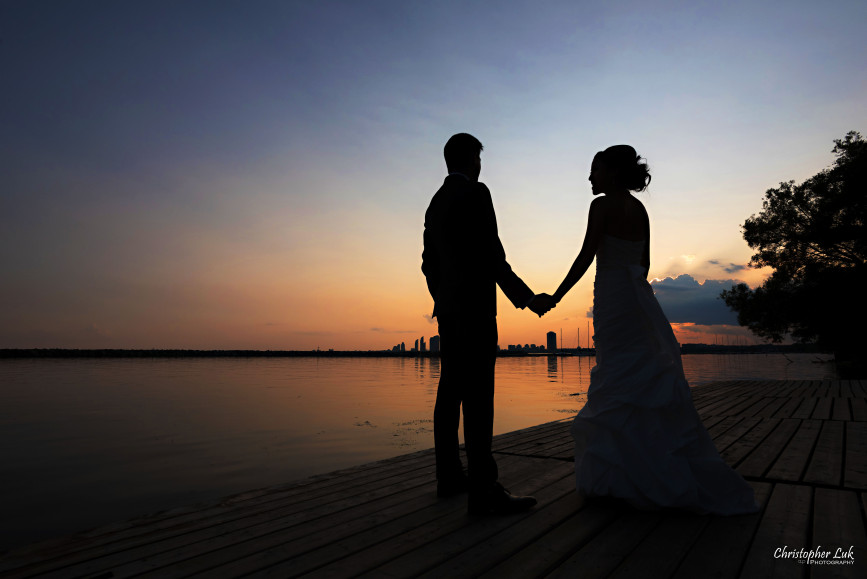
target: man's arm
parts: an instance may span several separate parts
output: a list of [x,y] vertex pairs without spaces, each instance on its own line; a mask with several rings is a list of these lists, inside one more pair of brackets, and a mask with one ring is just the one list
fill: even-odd
[[430,226],[430,219],[426,216],[424,233],[423,234],[423,243],[422,262],[421,269],[426,278],[427,286],[431,296],[435,300],[441,277],[440,266],[435,243],[433,230]]
[[533,300],[535,294],[512,269],[506,258],[504,248],[498,234],[498,230],[491,195],[486,186],[479,184],[483,189],[485,205],[491,230],[494,237],[494,268],[495,280],[506,296],[516,308],[522,309],[527,307]]

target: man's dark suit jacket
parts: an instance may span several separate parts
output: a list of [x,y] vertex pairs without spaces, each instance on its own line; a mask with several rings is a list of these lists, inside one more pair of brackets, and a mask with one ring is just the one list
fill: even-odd
[[496,219],[490,192],[484,184],[470,181],[461,174],[449,175],[433,198],[425,216],[424,249],[422,256],[422,267],[434,304],[433,316],[476,319],[496,317],[496,285],[498,284],[515,307],[524,308],[534,295],[530,289],[512,270],[506,259],[504,249],[498,235]]

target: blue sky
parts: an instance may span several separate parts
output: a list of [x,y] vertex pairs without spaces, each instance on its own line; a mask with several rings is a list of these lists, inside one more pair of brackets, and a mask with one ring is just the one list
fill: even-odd
[[[8,2],[0,6],[0,71],[6,82],[0,98],[0,262],[8,280],[0,291],[0,347],[383,347],[433,330],[424,317],[431,303],[419,270],[423,211],[443,176],[442,145],[453,132],[472,132],[485,143],[482,178],[493,192],[502,237],[512,266],[536,291],[554,291],[580,246],[590,194],[586,179],[593,153],[612,144],[630,143],[650,162],[654,183],[644,196],[653,224],[651,276],[759,282],[762,272],[725,270],[746,263],[751,252],[740,237],[739,224],[761,208],[762,193],[784,179],[802,180],[831,164],[832,139],[866,128],[864,2],[603,2],[251,2]],[[543,321],[512,310],[501,313],[503,343],[539,341],[551,324],[584,323],[592,285],[589,276]]]

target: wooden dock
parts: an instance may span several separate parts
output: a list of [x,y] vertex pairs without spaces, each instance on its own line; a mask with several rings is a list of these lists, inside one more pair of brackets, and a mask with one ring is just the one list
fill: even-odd
[[[867,577],[867,381],[804,381],[720,382],[693,388],[694,403],[723,457],[752,484],[762,508],[758,514],[732,517],[701,516],[678,512],[641,512],[607,500],[583,502],[574,490],[573,447],[567,419],[495,437],[495,447],[502,480],[515,493],[535,495],[540,503],[528,513],[501,517],[468,517],[465,496],[438,500],[435,495],[433,451],[427,450],[231,497],[215,504],[181,509],[19,549],[0,558],[0,577],[38,577],[42,578],[201,577],[485,577],[746,578]],[[819,562],[775,557],[775,550],[817,549],[831,552]],[[834,565],[832,558],[851,549],[855,562]]]

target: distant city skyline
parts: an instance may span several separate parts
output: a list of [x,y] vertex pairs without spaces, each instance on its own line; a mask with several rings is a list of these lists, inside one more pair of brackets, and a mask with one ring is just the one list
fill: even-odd
[[[536,350],[541,349],[547,351],[582,349],[590,349],[594,347],[591,335],[584,344],[579,341],[580,329],[576,334],[576,341],[565,345],[561,342],[558,332],[550,330],[545,334],[544,346],[533,341],[529,342],[509,344],[498,344],[498,348],[502,350],[512,350],[527,349]],[[735,346],[760,345],[766,343],[751,335],[731,335],[727,336],[714,336],[713,340],[703,342],[699,341],[679,342],[683,344],[697,344]],[[439,352],[439,335],[429,336],[430,352]],[[415,338],[415,346],[410,348],[409,352],[423,352],[427,351],[422,347],[425,337]],[[383,350],[397,352],[405,351],[405,341]]]

